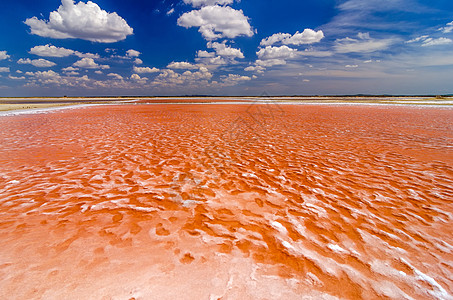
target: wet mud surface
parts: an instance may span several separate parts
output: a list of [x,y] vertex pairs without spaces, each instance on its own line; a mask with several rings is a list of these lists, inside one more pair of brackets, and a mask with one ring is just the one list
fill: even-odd
[[248,105],[126,105],[86,108],[35,115],[0,117],[0,296],[5,299],[269,299],[453,299],[453,110],[446,108],[379,107],[254,104]]

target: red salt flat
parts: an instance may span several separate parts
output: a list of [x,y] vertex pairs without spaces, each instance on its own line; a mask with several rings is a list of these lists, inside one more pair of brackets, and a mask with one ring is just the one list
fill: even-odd
[[378,298],[451,299],[453,292],[453,113],[452,109],[427,107],[280,105],[271,103],[258,105],[131,105],[91,107],[36,115],[0,117],[0,299],[299,299],[303,296],[316,299],[373,299]]

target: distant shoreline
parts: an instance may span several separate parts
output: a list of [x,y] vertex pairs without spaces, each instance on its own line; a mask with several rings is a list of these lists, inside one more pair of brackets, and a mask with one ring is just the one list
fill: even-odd
[[311,105],[323,105],[327,104],[334,105],[400,105],[423,106],[432,106],[453,107],[453,97],[447,97],[437,98],[435,97],[409,96],[313,96],[295,97],[291,96],[241,97],[206,97],[198,96],[190,97],[185,97],[62,97],[58,98],[46,97],[14,98],[10,97],[4,98],[0,98],[0,112],[17,111],[31,112],[38,110],[57,108],[92,105],[115,104],[119,105],[128,103],[145,104],[250,104],[254,103],[259,104],[264,104],[268,103],[286,105],[310,104]]

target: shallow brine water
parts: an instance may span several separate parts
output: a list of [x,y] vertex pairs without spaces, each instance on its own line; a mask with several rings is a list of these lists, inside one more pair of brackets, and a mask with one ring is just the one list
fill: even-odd
[[90,107],[36,115],[0,117],[0,297],[6,299],[242,299],[361,299],[387,298],[402,299],[453,299],[453,110],[445,108],[423,108],[380,106],[292,106],[269,103],[244,105],[131,105]]

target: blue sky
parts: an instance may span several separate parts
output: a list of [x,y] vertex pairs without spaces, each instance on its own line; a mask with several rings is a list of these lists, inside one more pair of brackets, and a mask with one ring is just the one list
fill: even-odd
[[265,93],[278,95],[355,94],[453,94],[453,0],[307,0],[303,1],[223,0],[170,0],[166,1],[112,0],[77,1],[67,0],[16,1],[0,1],[0,96],[58,96],[133,95],[183,95],[200,94],[223,95],[258,95]]

